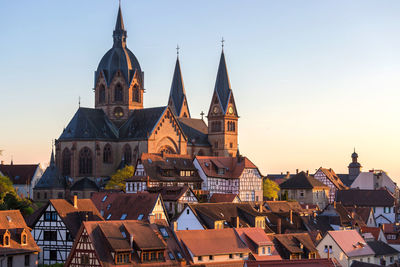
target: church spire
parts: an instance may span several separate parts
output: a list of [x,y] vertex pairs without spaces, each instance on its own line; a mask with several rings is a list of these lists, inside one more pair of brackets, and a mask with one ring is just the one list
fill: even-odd
[[181,71],[179,57],[177,57],[176,62],[173,78],[171,86],[169,99],[168,104],[177,117],[190,117],[189,109],[188,107],[186,95]]
[[217,75],[215,86],[214,90],[218,95],[223,111],[226,112],[231,92],[231,87],[228,74],[226,63],[225,59],[224,50],[222,49]]
[[123,18],[120,4],[119,6],[118,13],[115,28],[113,33],[114,45],[115,46],[121,46],[125,47],[126,45],[126,41],[127,33],[124,27]]

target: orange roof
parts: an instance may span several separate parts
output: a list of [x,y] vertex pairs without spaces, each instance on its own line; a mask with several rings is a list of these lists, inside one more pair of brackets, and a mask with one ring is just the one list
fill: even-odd
[[334,184],[336,188],[341,190],[346,189],[347,189],[347,185],[346,187],[341,180],[333,170],[334,169],[328,169],[320,167],[320,169],[330,181]]
[[[243,172],[244,168],[251,169],[259,169],[246,157],[222,157],[200,156],[195,156],[205,174],[208,176],[226,178],[239,178]],[[219,168],[224,168],[225,170],[224,174],[219,174],[218,171]]]
[[231,194],[225,193],[227,194],[221,193],[214,193],[209,200],[210,203],[230,202],[233,202],[238,195],[236,194]]
[[250,249],[246,245],[235,233],[234,229],[230,228],[223,229],[194,230],[184,230],[176,232],[177,237],[184,246],[195,256],[218,255],[224,254],[241,253],[250,253]]

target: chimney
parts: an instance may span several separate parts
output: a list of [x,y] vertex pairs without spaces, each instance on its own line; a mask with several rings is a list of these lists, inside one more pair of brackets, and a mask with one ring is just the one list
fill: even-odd
[[78,204],[77,201],[78,203],[78,199],[77,195],[74,195],[73,198],[73,205],[76,210],[78,208]]
[[293,224],[293,212],[291,209],[289,212],[290,224]]
[[261,212],[263,211],[262,203],[259,203],[259,207],[258,211]]
[[309,176],[309,170],[307,170],[306,173],[307,176]]
[[336,209],[336,201],[334,201],[333,204],[334,209]]
[[355,216],[355,212],[353,210],[351,213],[351,216],[354,220]]
[[238,228],[240,227],[239,218],[238,216],[234,217],[231,217],[231,223],[234,228]]
[[153,214],[149,214],[149,218],[148,216],[149,222],[150,224],[154,224],[155,222],[155,215]]
[[173,230],[175,233],[178,229],[178,223],[179,222],[175,221],[173,223]]
[[236,219],[236,228],[239,228],[240,226],[239,220],[239,216],[237,216]]
[[299,169],[296,169],[296,174],[300,173],[299,172]]
[[385,233],[385,223],[381,224],[382,228],[382,232]]
[[282,221],[281,223],[281,218],[278,218],[277,223],[277,234],[281,234],[281,227]]

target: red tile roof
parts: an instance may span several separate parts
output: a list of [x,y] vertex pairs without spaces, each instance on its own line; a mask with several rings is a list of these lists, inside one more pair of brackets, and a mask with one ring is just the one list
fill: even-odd
[[319,267],[335,267],[340,266],[332,259],[302,259],[300,260],[277,260],[269,261],[271,260],[263,261],[247,261],[245,262],[247,267],[254,267],[281,266],[283,267],[288,266],[293,267],[291,266],[305,267],[309,267],[307,266],[314,267],[312,266]]
[[10,178],[14,185],[15,184],[22,184],[20,185],[30,184],[33,177],[36,171],[40,165],[38,164],[18,164],[8,165],[0,164],[0,172],[4,174],[6,176]]
[[379,238],[379,236],[381,229],[380,227],[369,227],[365,226],[360,228],[360,231],[362,234],[367,233],[371,233],[375,239],[376,240],[380,239]]
[[229,202],[233,202],[238,195],[236,194],[230,194],[218,193],[214,193],[211,197],[209,201],[211,203]]
[[373,250],[367,245],[365,241],[361,236],[356,230],[339,230],[337,231],[328,231],[328,233],[341,249],[348,257],[362,256],[367,255],[374,255]]
[[328,169],[320,167],[319,170],[321,170],[330,181],[334,184],[337,189],[341,190],[348,189],[348,187],[344,185],[340,178],[339,178],[333,170],[334,169]]
[[163,201],[171,201],[175,202],[179,200],[187,191],[191,191],[193,195],[197,198],[195,194],[190,187],[186,186],[170,186],[166,187],[151,187],[147,188],[147,191],[151,193],[157,193],[161,194]]

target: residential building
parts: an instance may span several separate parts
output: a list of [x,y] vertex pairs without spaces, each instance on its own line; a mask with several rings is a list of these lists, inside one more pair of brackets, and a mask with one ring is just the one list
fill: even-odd
[[221,193],[213,193],[209,200],[209,203],[221,203],[225,202],[236,203],[240,203],[241,201],[238,195],[236,194],[231,194],[225,193],[227,194]]
[[138,220],[149,221],[153,215],[155,219],[164,221],[168,224],[168,217],[161,194],[144,192],[133,194],[129,194],[113,192],[99,192],[92,195],[91,199],[98,210],[105,220]]
[[278,252],[283,259],[297,260],[302,259],[314,259],[320,257],[317,249],[308,233],[289,233],[287,234],[275,234],[273,241]]
[[340,202],[334,202],[328,205],[318,216],[318,220],[320,220],[324,217],[328,219],[327,222],[333,230],[354,229],[358,229],[358,230],[362,227],[366,226],[363,219],[356,213],[348,211]]
[[380,225],[384,223],[394,223],[396,220],[396,199],[388,190],[384,189],[372,190],[351,189],[349,190],[341,190],[337,192],[336,201],[341,202],[345,206],[351,207],[355,205],[358,207],[366,207],[373,208],[374,212],[375,219],[377,224]]
[[235,232],[235,230],[230,228],[224,229],[191,230],[176,231],[176,235],[183,249],[186,253],[186,256],[190,264],[201,264],[205,266],[216,264],[226,264],[226,266],[243,266],[243,261],[248,259],[251,251]]
[[134,176],[126,180],[126,193],[133,193],[145,191],[150,187],[179,186],[187,186],[195,190],[200,190],[202,181],[193,163],[192,157],[188,155],[158,154],[143,153],[141,157],[136,164]]
[[262,176],[258,169],[248,158],[237,155],[237,157],[219,157],[197,156],[194,160],[194,165],[198,170],[200,176],[203,181],[202,186],[202,190],[208,191],[211,196],[215,193],[219,193],[238,194],[241,201],[263,201]]
[[337,190],[344,190],[348,187],[344,185],[340,179],[332,169],[328,169],[320,167],[316,172],[313,177],[329,187],[329,203],[333,203],[334,200],[335,202],[335,198]]
[[64,199],[52,199],[32,214],[27,220],[27,224],[32,230],[32,234],[41,251],[39,255],[39,264],[47,264],[64,263],[66,260],[71,249],[80,227],[83,221],[101,221],[103,218],[90,199],[79,199],[75,196],[72,203]]
[[400,253],[398,250],[392,247],[386,243],[382,241],[377,241],[373,240],[375,241],[367,241],[368,246],[373,250],[375,254],[374,257],[374,263],[383,266],[388,266],[393,264],[396,262],[398,262]]
[[375,253],[356,230],[339,230],[335,231],[328,231],[327,233],[320,242],[317,246],[318,251],[322,258],[330,257],[334,258],[344,267],[349,267],[353,261],[360,261],[370,263],[374,263],[374,257]]
[[0,172],[5,176],[9,177],[12,182],[15,189],[18,195],[29,198],[33,198],[33,189],[43,174],[43,170],[40,164],[13,164],[13,161],[9,165],[2,162],[0,165]]
[[376,227],[377,225],[374,214],[374,212],[373,208],[369,207],[349,206],[348,206],[344,208],[346,208],[352,215],[354,213],[358,215],[368,227]]
[[38,265],[38,254],[40,250],[31,234],[30,229],[26,224],[19,210],[5,210],[0,212],[0,266],[14,267],[22,266],[33,267]]
[[385,171],[381,170],[371,170],[368,172],[362,172],[358,175],[354,181],[351,186],[351,188],[356,189],[363,189],[374,190],[382,188],[385,188],[394,195],[398,194],[399,189],[398,188],[395,182],[389,177]]
[[153,187],[147,188],[148,192],[161,194],[162,200],[164,201],[164,205],[170,218],[174,217],[182,211],[186,203],[198,203],[198,199],[193,191],[190,187],[186,186],[169,186],[167,187]]
[[234,228],[236,232],[240,238],[247,246],[251,251],[250,259],[259,260],[280,260],[282,259],[277,251],[273,242],[273,236],[270,234],[266,234],[264,229],[260,228]]
[[297,201],[301,204],[314,204],[318,205],[321,210],[329,203],[329,186],[328,186],[312,177],[309,174],[302,171],[291,178],[284,182],[279,185],[280,189],[281,199],[287,198],[292,199]]
[[279,185],[284,182],[290,178],[291,178],[296,175],[295,174],[291,174],[288,170],[286,173],[281,172],[280,174],[267,174],[267,176],[263,178],[263,180],[268,179],[278,184]]
[[178,230],[189,230],[212,229],[230,228],[251,227],[259,227],[264,229],[268,229],[266,222],[266,217],[267,213],[261,212],[248,203],[199,203],[197,204],[188,204],[175,220],[176,228]]
[[[370,227],[366,226],[360,228],[360,233],[366,241],[381,241],[385,243],[389,243],[388,242],[383,231],[381,227]],[[371,234],[373,238],[374,239],[369,240],[364,236],[367,234]]]
[[382,229],[388,244],[394,248],[400,251],[400,225],[399,223],[395,223],[387,224],[385,223],[381,225]]
[[147,266],[180,266],[185,260],[182,252],[172,232],[166,225],[133,220],[117,220],[119,221],[83,222],[65,266]]
[[282,267],[338,267],[336,260],[332,259],[303,259],[299,260],[272,260],[274,261],[266,260],[259,260],[255,261],[253,260],[249,260],[245,262],[244,267],[269,267],[269,266],[273,267],[277,266]]

